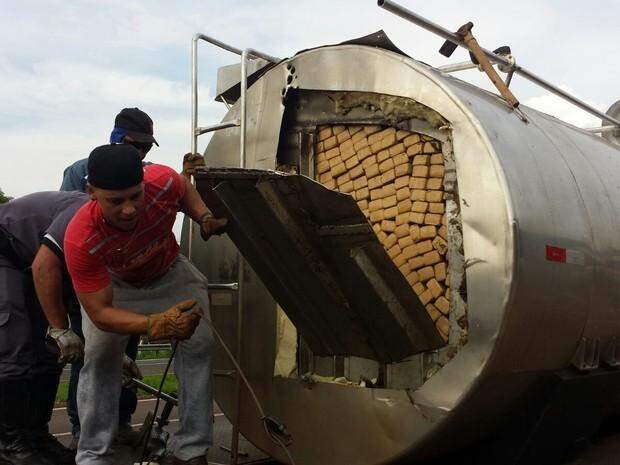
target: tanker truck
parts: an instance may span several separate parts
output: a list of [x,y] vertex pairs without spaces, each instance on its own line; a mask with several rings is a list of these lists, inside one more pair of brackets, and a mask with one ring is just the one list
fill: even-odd
[[[369,465],[422,462],[466,450],[475,444],[489,444],[485,456],[492,463],[534,463],[591,434],[619,405],[620,269],[614,258],[620,255],[620,186],[619,104],[602,116],[604,129],[589,132],[523,105],[507,105],[507,99],[405,55],[381,32],[354,41],[302,51],[288,59],[277,59],[253,50],[240,51],[242,63],[219,70],[217,99],[231,106],[220,125],[200,129],[193,120],[192,137],[214,131],[204,154],[207,167],[194,173],[197,188],[216,214],[229,218],[227,234],[202,244],[196,231],[184,231],[183,249],[218,289],[212,292],[212,321],[239,363],[238,368],[222,350],[216,355],[215,397],[221,408],[245,437],[278,461],[303,465]],[[255,401],[285,429],[290,439],[284,448],[266,430]],[[396,13],[419,24],[420,18],[401,8]],[[457,46],[463,37],[439,30]],[[513,63],[507,73],[528,74]],[[249,385],[240,384],[237,369],[243,370]],[[496,52],[490,62],[506,60]],[[398,10],[392,2],[378,2]]]

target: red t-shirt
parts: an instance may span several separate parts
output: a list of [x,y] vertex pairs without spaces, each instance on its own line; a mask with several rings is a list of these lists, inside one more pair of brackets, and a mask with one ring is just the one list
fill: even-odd
[[109,226],[103,218],[101,209],[96,201],[91,201],[80,208],[70,223],[65,234],[64,244],[67,267],[77,292],[93,292],[103,289],[111,283],[110,273],[126,282],[139,287],[161,276],[178,256],[179,248],[172,229],[177,213],[180,209],[180,201],[185,193],[185,181],[180,175],[166,166],[152,164],[144,167],[144,207],[134,231],[125,232]]

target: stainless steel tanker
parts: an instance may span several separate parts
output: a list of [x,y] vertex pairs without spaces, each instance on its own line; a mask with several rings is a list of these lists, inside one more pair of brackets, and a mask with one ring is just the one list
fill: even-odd
[[[424,460],[452,452],[514,423],[533,402],[554,406],[556,387],[578,380],[576,404],[597,400],[600,413],[614,410],[619,396],[607,391],[620,363],[620,267],[620,148],[611,142],[523,105],[519,117],[501,98],[404,55],[386,41],[371,44],[356,42],[308,50],[252,73],[247,94],[246,171],[225,170],[239,166],[239,128],[233,127],[216,132],[204,153],[209,169],[196,175],[197,187],[207,199],[218,184],[229,184],[227,211],[238,218],[235,240],[247,260],[240,291],[226,290],[212,292],[212,319],[229,346],[241,345],[240,363],[266,412],[283,420],[294,439],[289,449],[298,465],[370,465]],[[320,309],[312,307],[312,273],[286,275],[286,264],[298,245],[329,262],[329,247],[296,241],[257,225],[274,203],[253,204],[255,197],[240,195],[239,183],[256,185],[265,180],[280,189],[327,195],[315,179],[314,160],[318,128],[331,125],[375,125],[413,132],[438,140],[446,160],[446,182],[453,182],[453,196],[446,197],[450,251],[450,330],[445,343],[419,312],[404,318],[413,329],[405,335],[385,322],[400,321],[396,309],[374,305],[379,336],[361,324],[359,341],[348,337],[351,327],[332,314],[343,311],[337,304]],[[235,283],[239,264],[237,247],[227,235],[203,243],[196,237],[192,258],[213,283]],[[272,456],[286,463],[285,453],[266,435],[249,392],[241,389],[239,420],[241,434]],[[347,282],[352,267],[331,283],[353,312],[358,304],[350,296],[393,273],[392,269]],[[236,417],[235,377],[216,377],[216,400],[227,415]],[[325,312],[323,323],[335,317],[327,331],[332,337],[342,333],[342,344],[304,341],[304,329],[319,323],[318,311]],[[282,329],[288,324],[281,309],[299,326],[291,349],[282,346]],[[323,203],[351,208],[348,195],[334,192]],[[230,103],[238,98],[239,86],[233,83],[219,92]],[[228,374],[235,369],[223,353],[218,353],[216,368]],[[243,310],[242,339],[237,341],[237,301],[240,297]],[[240,117],[240,101],[235,102],[223,121],[233,122]],[[284,373],[276,366],[287,349],[289,369]],[[385,353],[376,346],[381,336],[385,341]],[[399,287],[400,302],[411,302]],[[272,252],[268,260],[261,255],[267,247]],[[363,213],[355,207],[358,222]],[[537,414],[535,422],[548,421]]]

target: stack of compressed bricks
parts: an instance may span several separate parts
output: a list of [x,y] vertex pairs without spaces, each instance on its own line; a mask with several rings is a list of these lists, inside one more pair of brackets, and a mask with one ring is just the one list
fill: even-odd
[[323,126],[318,128],[315,149],[315,171],[317,180],[328,188],[352,195],[371,224],[382,245],[427,310],[442,337],[447,341],[449,330],[449,281],[447,257],[447,230],[445,222],[445,200],[443,183],[444,169],[444,160],[439,142],[430,137],[405,130],[375,126]]

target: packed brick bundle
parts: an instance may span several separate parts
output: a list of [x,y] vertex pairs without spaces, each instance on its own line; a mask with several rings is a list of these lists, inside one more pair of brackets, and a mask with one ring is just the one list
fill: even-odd
[[369,221],[387,253],[404,276],[430,315],[443,338],[447,340],[449,332],[449,279],[447,257],[447,231],[445,219],[444,174],[444,161],[440,143],[431,137],[404,130],[374,126],[323,126],[318,128],[315,150],[315,171],[317,180],[328,188],[352,195]]

